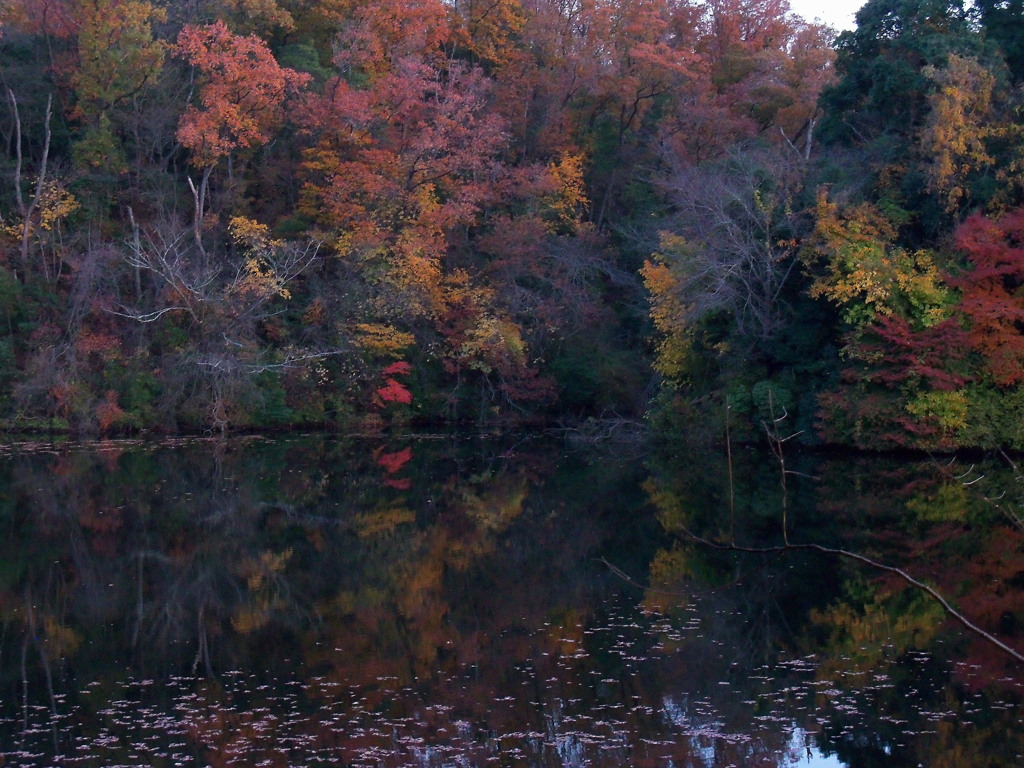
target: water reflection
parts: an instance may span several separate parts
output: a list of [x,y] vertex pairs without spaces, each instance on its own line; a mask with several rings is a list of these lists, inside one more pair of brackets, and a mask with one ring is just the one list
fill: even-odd
[[[751,546],[780,541],[780,508],[787,508],[787,535],[856,549],[908,568],[971,608],[971,617],[1019,647],[1024,577],[1021,531],[996,507],[929,463],[820,462],[800,467],[783,500],[773,465],[753,453],[732,468],[702,458],[627,456],[567,451],[558,442],[457,440],[347,441],[312,437],[13,451],[0,458],[0,743],[7,765],[259,765],[758,766],[989,765],[1022,762],[1021,670],[985,644],[953,628],[933,602],[889,577],[816,553],[741,553],[705,547],[692,536]],[[991,467],[986,482],[1013,488],[1014,477]]]

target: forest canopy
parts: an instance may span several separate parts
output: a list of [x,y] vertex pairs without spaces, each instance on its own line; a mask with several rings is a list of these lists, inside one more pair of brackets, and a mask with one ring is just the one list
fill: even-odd
[[1021,3],[870,0],[843,34],[797,17],[783,0],[188,0],[13,0],[0,10],[0,139],[0,425],[8,429],[66,429],[82,434],[320,426],[375,428],[391,422],[529,424],[592,418],[642,418],[664,431],[734,428],[743,436],[783,413],[807,439],[869,448],[987,446],[1024,447],[1024,108]]

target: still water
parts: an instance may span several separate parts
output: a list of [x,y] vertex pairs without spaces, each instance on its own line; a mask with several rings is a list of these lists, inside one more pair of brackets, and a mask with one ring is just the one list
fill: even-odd
[[803,768],[1024,765],[1024,664],[950,619],[936,601],[895,574],[843,556],[783,546],[807,542],[847,550],[900,569],[941,591],[977,626],[1024,651],[1024,483],[1012,463],[788,456],[785,476],[767,450],[737,449],[729,462],[714,451],[645,452],[627,445],[600,451],[540,437],[494,440],[432,436],[359,439],[303,438],[9,447],[0,457],[0,765],[15,766],[795,766]]

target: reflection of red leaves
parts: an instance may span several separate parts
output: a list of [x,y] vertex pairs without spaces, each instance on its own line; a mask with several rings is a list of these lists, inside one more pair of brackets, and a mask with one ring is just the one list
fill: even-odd
[[409,490],[411,487],[411,479],[407,478],[389,478],[383,483],[388,487],[400,490]]
[[411,404],[412,400],[412,394],[405,386],[393,379],[389,378],[384,386],[377,389],[375,394],[377,399],[382,402],[396,402],[406,404]]
[[401,470],[404,465],[408,463],[412,457],[412,450],[410,446],[404,449],[396,452],[379,454],[376,459],[377,463],[389,474],[394,474]]

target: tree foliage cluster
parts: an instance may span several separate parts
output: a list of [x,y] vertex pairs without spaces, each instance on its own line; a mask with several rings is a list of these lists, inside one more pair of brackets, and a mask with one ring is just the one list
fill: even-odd
[[[661,426],[715,424],[709,413],[729,414],[738,432],[783,413],[826,441],[874,447],[1021,444],[1024,368],[1018,267],[1024,187],[1019,11],[1014,4],[871,0],[843,35],[795,16],[784,0],[494,0],[490,2],[298,0],[16,0],[0,15],[0,72],[4,101],[0,239],[0,419],[10,427],[59,426],[86,433],[425,421],[506,422],[650,412]],[[651,405],[652,374],[662,383]]]
[[644,1],[625,4],[497,1],[492,3],[202,0],[188,3],[141,0],[17,0],[0,11],[0,77],[3,85],[0,298],[0,418],[13,427],[57,426],[88,433],[144,429],[215,429],[383,422],[394,419],[502,421],[596,414],[609,409],[639,412],[648,378],[641,334],[647,315],[636,258],[611,230],[647,184],[639,163],[655,166],[662,115],[682,90],[700,99],[712,76],[699,49],[708,39],[706,12],[690,5]]
[[661,412],[667,420],[709,409],[723,413],[739,431],[785,416],[809,439],[870,449],[1024,446],[1021,406],[1024,378],[1024,300],[1021,132],[1023,126],[1020,39],[1009,32],[1021,24],[1020,4],[948,2],[944,0],[869,0],[857,14],[857,28],[837,36],[834,64],[811,119],[817,133],[806,154],[773,152],[763,144],[683,169],[668,192],[676,207],[663,230],[661,246],[643,273],[652,295],[652,318],[660,336],[656,366],[666,380]]

